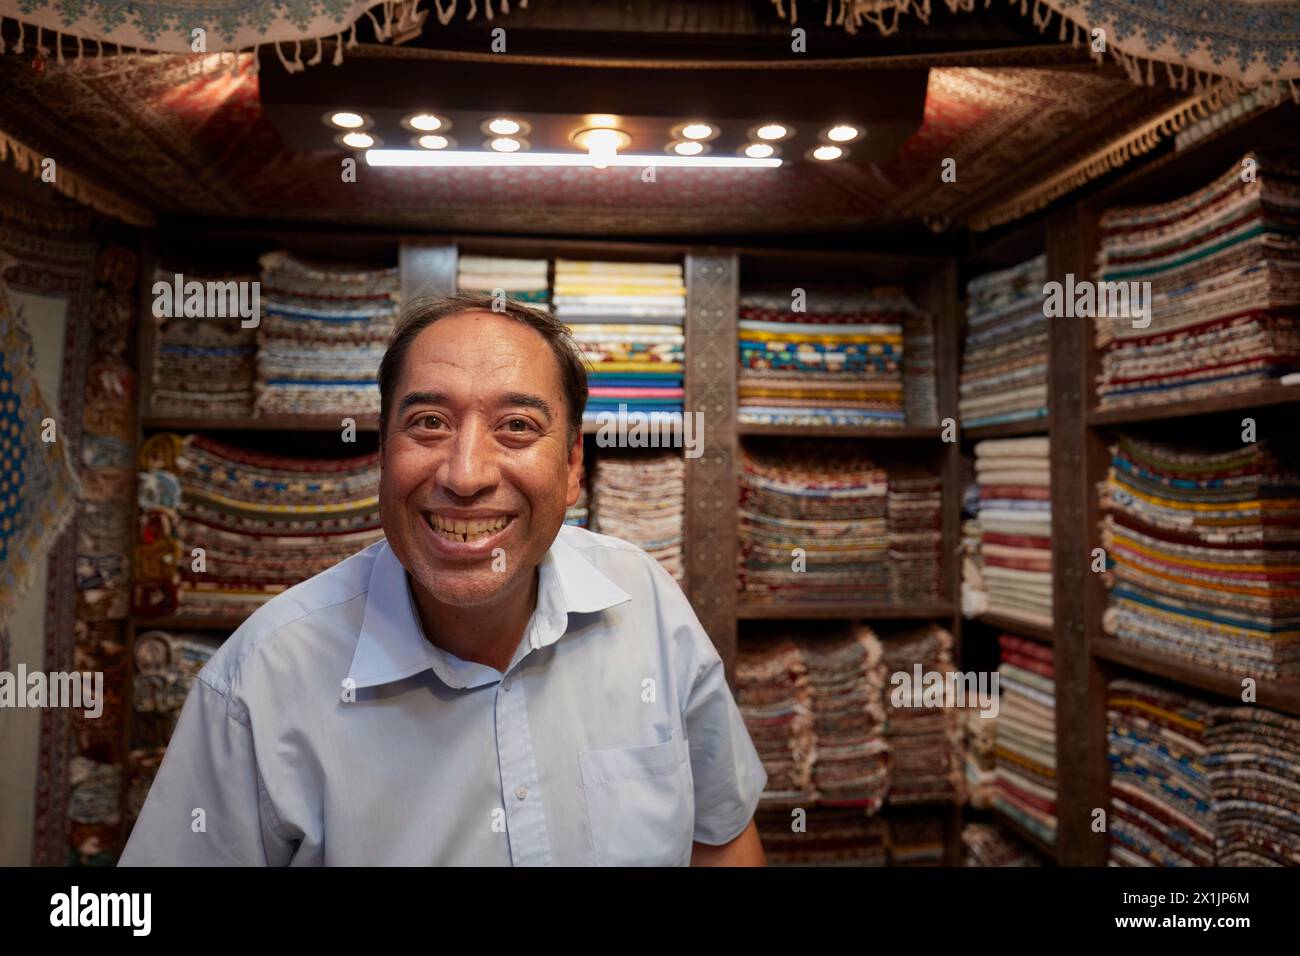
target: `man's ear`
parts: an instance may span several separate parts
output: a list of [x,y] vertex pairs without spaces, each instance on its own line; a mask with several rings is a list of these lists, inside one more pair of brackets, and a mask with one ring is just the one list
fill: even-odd
[[584,464],[584,438],[580,429],[570,450],[568,461],[568,483],[566,493],[566,506],[573,506],[578,501],[583,476]]

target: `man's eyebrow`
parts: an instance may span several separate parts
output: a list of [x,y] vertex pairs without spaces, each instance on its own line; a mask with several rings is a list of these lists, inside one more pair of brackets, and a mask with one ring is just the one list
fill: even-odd
[[555,417],[550,403],[541,397],[524,393],[509,393],[504,396],[504,404],[532,408],[538,410],[547,418],[548,422]]
[[397,411],[399,415],[414,405],[433,405],[446,404],[446,394],[439,392],[424,392],[412,392],[407,394],[401,399]]

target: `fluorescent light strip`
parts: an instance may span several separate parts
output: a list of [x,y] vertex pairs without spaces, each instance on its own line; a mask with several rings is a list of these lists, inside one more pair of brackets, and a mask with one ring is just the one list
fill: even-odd
[[[585,153],[556,153],[534,152],[504,153],[469,151],[434,151],[403,149],[368,149],[365,154],[368,165],[380,167],[413,166],[438,167],[524,167],[590,167],[595,164],[591,156]],[[625,155],[601,156],[599,164],[605,166],[642,167],[693,167],[774,168],[783,165],[780,158],[753,158],[738,156],[684,156],[671,154],[655,155]]]

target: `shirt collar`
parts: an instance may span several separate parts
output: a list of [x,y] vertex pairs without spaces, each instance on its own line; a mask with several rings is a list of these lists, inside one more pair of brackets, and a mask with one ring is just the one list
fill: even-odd
[[[459,658],[434,646],[424,635],[402,565],[386,541],[380,544],[370,575],[364,617],[348,676],[355,687],[370,687],[401,680],[431,668],[448,687],[460,688],[480,686],[501,677],[495,669]],[[531,651],[554,643],[567,631],[569,613],[594,613],[631,600],[629,595],[562,539],[563,529],[539,564],[537,602],[511,668]]]

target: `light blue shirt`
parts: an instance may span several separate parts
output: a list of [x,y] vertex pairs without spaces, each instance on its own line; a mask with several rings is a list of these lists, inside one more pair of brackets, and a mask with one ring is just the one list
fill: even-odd
[[539,566],[537,605],[507,671],[459,659],[425,640],[402,565],[383,541],[271,600],[236,631],[198,675],[121,862],[126,865],[686,865],[695,841],[718,846],[739,836],[751,819],[767,778],[724,677],[722,662],[681,590],[653,558],[625,541],[564,526]]

